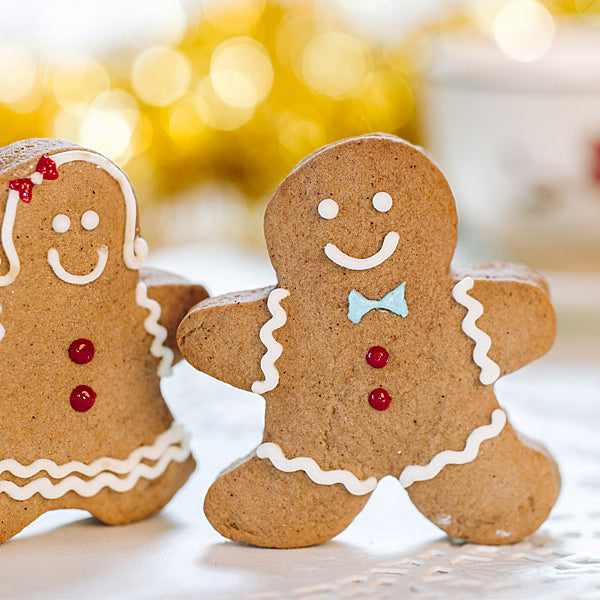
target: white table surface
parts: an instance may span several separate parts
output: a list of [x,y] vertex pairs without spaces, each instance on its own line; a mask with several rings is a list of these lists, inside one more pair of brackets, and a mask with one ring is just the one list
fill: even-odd
[[[333,598],[600,598],[600,365],[559,365],[550,360],[540,362],[497,382],[498,395],[519,430],[543,441],[559,459],[564,485],[556,510],[538,532],[522,543],[501,547],[454,544],[414,509],[397,481],[384,478],[360,516],[335,540],[317,547],[295,550],[260,549],[227,541],[212,529],[201,510],[205,492],[219,471],[260,443],[265,402],[259,396],[239,391],[196,372],[186,364],[178,365],[172,378],[163,381],[163,391],[177,419],[193,432],[193,451],[201,466],[162,514],[126,527],[106,527],[80,511],[59,511],[45,515],[0,548],[0,598],[241,598],[249,600],[288,598],[318,600]],[[187,274],[208,284],[212,293],[270,284],[275,278],[263,257],[212,247],[198,252],[162,252],[150,262]]]

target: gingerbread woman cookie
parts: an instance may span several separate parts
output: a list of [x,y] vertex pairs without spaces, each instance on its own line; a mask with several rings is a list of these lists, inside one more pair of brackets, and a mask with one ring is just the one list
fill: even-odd
[[500,263],[460,270],[450,268],[458,232],[454,198],[442,173],[424,151],[390,135],[367,135],[328,146],[302,161],[278,188],[265,213],[265,238],[279,282],[275,287],[207,299],[191,310],[178,329],[178,341],[185,358],[195,367],[234,386],[263,395],[266,402],[264,439],[252,455],[223,473],[210,488],[205,503],[206,516],[220,533],[231,539],[268,547],[299,547],[322,542],[343,531],[362,508],[381,477],[397,477],[418,509],[452,537],[486,544],[512,544],[535,530],[546,519],[559,494],[560,480],[556,463],[543,448],[516,434],[495,396],[493,382],[547,352],[555,336],[555,317],[543,279],[525,267]]
[[203,288],[171,275],[142,269],[148,248],[139,235],[136,198],[129,180],[117,166],[101,155],[66,142],[40,139],[15,143],[0,150],[0,189],[5,191],[1,219],[0,280],[0,498],[0,542],[10,538],[44,512],[59,508],[85,509],[108,524],[126,523],[150,515],[163,507],[188,478],[195,465],[184,429],[174,421],[160,393],[160,378],[168,373],[176,357],[176,327],[189,308],[208,295]]

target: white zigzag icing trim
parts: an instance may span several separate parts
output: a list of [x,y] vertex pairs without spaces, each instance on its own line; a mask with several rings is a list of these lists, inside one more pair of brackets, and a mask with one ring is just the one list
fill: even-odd
[[154,337],[150,350],[151,354],[156,357],[161,359],[157,371],[159,377],[165,377],[171,375],[174,358],[174,354],[172,350],[163,344],[168,336],[167,329],[158,323],[162,310],[160,304],[155,300],[148,298],[147,287],[143,282],[138,282],[136,289],[136,301],[139,306],[148,310],[150,314],[144,321],[144,326],[147,332]]
[[255,453],[260,458],[266,458],[270,460],[274,467],[283,472],[304,471],[312,481],[321,485],[327,485],[342,484],[352,495],[363,495],[372,492],[377,485],[377,480],[374,476],[362,481],[349,471],[340,469],[327,471],[321,469],[314,459],[307,457],[298,457],[291,459],[287,459],[279,445],[275,443],[270,442],[259,445]]
[[0,460],[0,473],[8,472],[19,478],[29,478],[44,470],[51,478],[60,479],[76,472],[89,477],[93,477],[104,471],[109,471],[119,474],[125,474],[129,472],[143,460],[158,460],[169,446],[180,443],[186,436],[184,429],[179,425],[173,423],[168,430],[159,435],[152,446],[142,446],[133,451],[127,459],[117,459],[106,457],[100,458],[89,464],[73,461],[60,465],[49,459],[39,459],[26,466],[14,459],[6,459]]
[[462,329],[465,334],[475,341],[475,347],[473,353],[474,362],[479,366],[481,370],[479,378],[482,384],[487,385],[494,383],[500,375],[500,369],[499,365],[489,358],[488,353],[491,347],[491,338],[476,325],[476,321],[481,317],[484,311],[483,305],[475,298],[467,294],[468,290],[473,288],[474,282],[471,277],[466,277],[454,286],[452,294],[455,300],[468,310],[467,314],[462,322]]
[[401,485],[406,488],[418,481],[432,480],[445,466],[452,464],[459,465],[469,463],[476,459],[482,442],[495,437],[500,434],[507,421],[506,413],[500,409],[496,409],[492,412],[490,424],[478,427],[471,432],[462,451],[455,451],[447,450],[439,453],[426,465],[408,465],[402,472],[399,479]]
[[267,302],[267,306],[272,316],[263,326],[260,331],[260,339],[267,349],[261,360],[261,369],[265,377],[264,380],[253,382],[251,388],[254,393],[261,394],[270,391],[276,388],[279,382],[279,373],[274,363],[280,358],[284,347],[274,339],[273,332],[283,326],[287,320],[287,315],[285,310],[281,307],[280,302],[291,294],[288,290],[281,288],[276,288],[270,292]]
[[[0,481],[0,493],[5,493],[15,500],[27,500],[37,493],[48,499],[56,499],[72,491],[83,497],[95,496],[102,488],[107,487],[118,492],[126,492],[132,490],[141,478],[152,480],[158,478],[164,473],[171,462],[183,462],[190,456],[189,437],[180,425],[172,425],[170,429],[160,435],[152,446],[144,446],[137,449],[126,459],[122,460],[105,457],[99,459],[88,465],[75,461],[59,465],[47,459],[40,459],[29,465],[22,465],[12,458],[0,461],[2,472],[7,471],[18,477],[26,478],[44,470],[53,478],[63,480],[55,484],[47,477],[37,479],[23,486],[19,486],[12,481]],[[65,476],[75,472],[92,477],[88,481],[74,475]],[[143,463],[143,459],[159,461],[152,465]],[[127,474],[126,478],[120,478],[116,474]]]
[[[437,476],[444,467],[453,464],[466,464],[476,459],[482,442],[495,437],[502,431],[507,421],[506,413],[501,409],[496,409],[492,412],[490,424],[478,427],[471,432],[466,441],[465,448],[461,451],[446,450],[439,453],[426,465],[408,465],[402,472],[399,478],[400,483],[405,489],[417,481],[430,480]],[[298,457],[291,459],[287,459],[279,445],[275,443],[269,442],[260,445],[255,452],[258,458],[268,458],[276,469],[286,472],[304,471],[313,482],[323,485],[331,485],[339,483],[345,486],[348,491],[354,495],[362,495],[372,492],[377,485],[377,480],[374,476],[364,480],[360,480],[349,471],[340,469],[328,471],[322,470],[313,458],[305,457]]]

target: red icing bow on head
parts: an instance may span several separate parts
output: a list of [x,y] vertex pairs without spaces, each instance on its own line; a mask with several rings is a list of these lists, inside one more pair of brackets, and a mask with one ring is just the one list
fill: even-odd
[[27,203],[29,203],[31,199],[33,186],[33,182],[28,178],[22,178],[20,179],[16,179],[9,182],[9,189],[13,190],[18,191],[20,199]]
[[56,164],[48,155],[43,155],[39,160],[36,167],[36,171],[42,175],[44,179],[49,180],[56,180],[59,176]]
[[[27,203],[31,202],[33,187],[34,183],[41,183],[41,180],[33,182],[31,178],[21,178],[9,181],[9,189],[17,191],[21,200]],[[56,164],[48,155],[43,155],[39,160],[36,167],[36,173],[39,173],[42,177],[42,179],[51,180],[56,180],[59,176]]]

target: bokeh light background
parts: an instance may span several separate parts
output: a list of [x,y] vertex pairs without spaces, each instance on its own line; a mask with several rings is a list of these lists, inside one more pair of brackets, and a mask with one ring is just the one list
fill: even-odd
[[261,245],[262,210],[275,186],[297,161],[318,147],[341,138],[371,131],[394,132],[421,143],[419,76],[430,57],[432,36],[457,26],[479,31],[514,61],[531,62],[543,55],[552,43],[556,19],[568,14],[590,22],[597,21],[600,2],[581,0],[546,2],[531,0],[426,0],[419,2],[404,0],[167,0],[80,2],[72,0],[5,2],[0,27],[0,144],[28,137],[49,136],[69,139],[101,151],[125,169],[135,184],[142,207],[145,235],[152,247],[213,240]]

